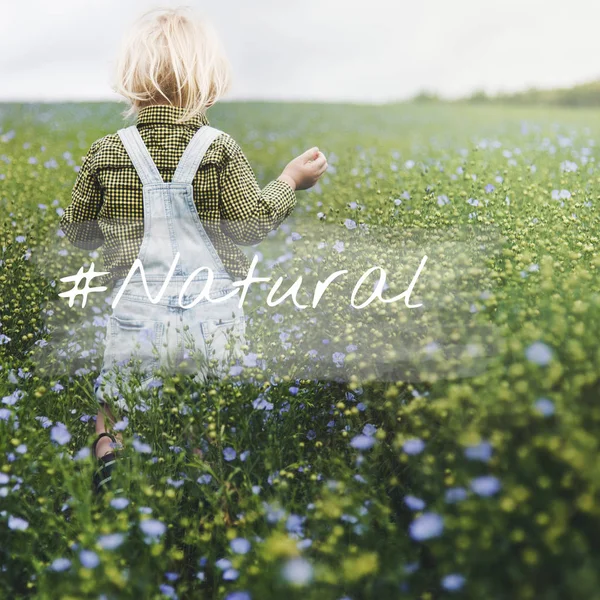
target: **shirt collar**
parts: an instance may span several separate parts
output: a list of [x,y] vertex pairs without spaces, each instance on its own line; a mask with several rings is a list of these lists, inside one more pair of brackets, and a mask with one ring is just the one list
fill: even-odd
[[[152,105],[141,108],[138,112],[136,124],[141,125],[153,123],[156,124],[175,124],[176,119],[183,115],[185,111],[185,108],[169,105]],[[182,124],[198,128],[204,125],[210,125],[205,114],[201,113]]]

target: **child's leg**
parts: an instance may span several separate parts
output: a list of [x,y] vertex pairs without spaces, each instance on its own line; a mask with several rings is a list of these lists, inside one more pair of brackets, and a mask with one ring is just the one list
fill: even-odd
[[[102,402],[96,420],[96,434],[110,431],[116,422],[116,420],[108,404]],[[109,437],[105,436],[99,440],[96,446],[97,459],[114,450],[111,446],[112,441]],[[122,435],[119,431],[114,433],[116,439],[122,444],[123,442]]]

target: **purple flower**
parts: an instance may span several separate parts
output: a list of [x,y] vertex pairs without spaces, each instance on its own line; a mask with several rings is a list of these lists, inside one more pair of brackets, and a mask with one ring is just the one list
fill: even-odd
[[555,411],[554,403],[547,398],[539,398],[534,405],[537,411],[538,410],[544,417],[548,417],[553,415]]
[[228,447],[223,450],[223,456],[225,460],[229,462],[234,460],[236,458],[237,454],[235,450],[231,447]]
[[525,354],[527,359],[531,362],[540,366],[546,366],[551,360],[553,355],[552,351],[549,346],[548,346],[542,342],[535,342],[528,347]]
[[456,591],[462,588],[465,582],[465,578],[459,574],[450,574],[442,578],[441,584],[443,588],[449,591]]
[[24,531],[29,528],[29,523],[25,520],[19,517],[15,517],[10,514],[8,521],[8,526],[10,530],[17,531]]
[[465,489],[461,487],[453,487],[455,488],[450,488],[446,491],[445,496],[445,501],[448,503],[455,503],[463,500],[467,498],[467,493]]
[[84,550],[79,554],[80,561],[83,566],[90,569],[94,569],[99,565],[100,561],[96,553],[88,550]]
[[427,512],[416,518],[410,525],[410,537],[418,542],[440,536],[444,528],[443,518],[439,515],[431,512]]
[[473,460],[479,460],[487,463],[490,459],[492,454],[492,447],[490,443],[486,441],[483,441],[477,445],[469,447],[465,449],[465,455],[468,459]]
[[223,579],[226,581],[233,581],[237,579],[239,575],[239,571],[233,568],[228,568],[223,574]]
[[406,441],[403,445],[403,449],[406,454],[413,455],[419,454],[423,451],[425,447],[425,443],[421,439],[417,438],[413,438]]
[[377,433],[377,429],[374,425],[370,424],[366,424],[363,428],[362,433],[365,435],[369,436],[373,436]]
[[373,447],[375,443],[375,439],[371,436],[361,434],[356,436],[351,440],[350,445],[354,448],[361,450],[367,450]]
[[481,496],[486,497],[494,495],[500,490],[501,486],[500,482],[495,476],[481,476],[472,480],[470,485],[473,492]]
[[250,595],[247,591],[236,591],[229,593],[225,598],[225,600],[251,600],[251,596]]
[[69,569],[71,565],[71,561],[66,558],[56,558],[52,563],[49,568],[53,571],[58,572],[63,572]]
[[344,222],[345,227],[349,230],[356,228],[356,223],[354,220],[347,218]]
[[111,500],[110,505],[117,510],[121,510],[125,508],[129,505],[129,501],[127,498],[119,497]]
[[404,499],[405,504],[407,505],[409,509],[417,511],[423,510],[426,506],[425,502],[421,499],[411,495],[407,495]]
[[161,522],[155,519],[148,519],[140,522],[140,528],[144,534],[150,537],[158,537],[164,534],[166,530],[166,526]]
[[100,547],[106,550],[113,550],[117,548],[122,544],[124,540],[124,536],[119,533],[101,536],[98,540]]
[[209,474],[204,474],[200,476],[199,476],[197,480],[198,483],[201,484],[207,484],[211,482],[212,478],[213,477]]
[[233,552],[237,554],[246,554],[250,549],[251,545],[249,541],[243,538],[236,538],[230,541],[230,546]]
[[71,435],[64,424],[59,421],[51,430],[51,439],[61,445],[68,443],[71,438]]
[[175,590],[172,585],[164,584],[160,584],[159,587],[161,594],[169,598],[177,598],[175,591]]
[[313,569],[310,563],[305,559],[299,557],[297,558],[292,558],[284,565],[282,573],[285,580],[295,585],[303,586],[309,583],[313,577]]

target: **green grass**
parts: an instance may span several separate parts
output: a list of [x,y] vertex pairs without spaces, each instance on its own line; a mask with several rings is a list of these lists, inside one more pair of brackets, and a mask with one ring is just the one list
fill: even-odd
[[[315,282],[340,269],[349,270],[324,295],[316,310],[295,311],[289,300],[273,308],[264,302],[269,286],[255,288],[247,301],[249,352],[245,366],[218,384],[194,385],[189,379],[158,373],[162,385],[140,396],[125,396],[131,410],[121,425],[126,446],[115,477],[126,500],[96,499],[89,490],[94,461],[83,451],[93,439],[94,383],[100,365],[108,307],[101,294],[92,294],[85,309],[69,306],[57,293],[69,288],[58,280],[101,257],[75,249],[58,234],[60,208],[69,204],[76,166],[94,140],[123,126],[118,104],[0,105],[0,399],[0,598],[195,598],[268,599],[459,598],[530,599],[599,598],[600,387],[599,158],[600,117],[595,111],[447,105],[356,106],[299,104],[225,103],[208,112],[211,124],[228,132],[241,144],[263,186],[296,154],[315,144],[329,157],[330,169],[316,189],[300,193],[293,217],[259,246],[261,276],[284,277],[283,291],[302,274],[301,298],[309,302]],[[406,289],[423,255],[429,258],[410,299],[422,308],[376,302],[361,311],[350,307],[351,289],[364,271],[377,264],[387,271],[390,297]],[[165,531],[151,539],[143,532],[147,518],[162,522]],[[190,438],[205,451],[202,459],[193,456],[185,444]],[[249,541],[247,553],[236,553],[236,537]],[[375,278],[361,292],[367,297]]]

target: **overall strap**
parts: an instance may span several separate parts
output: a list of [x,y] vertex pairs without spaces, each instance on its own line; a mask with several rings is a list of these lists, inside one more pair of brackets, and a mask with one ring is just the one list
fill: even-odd
[[199,128],[184,151],[172,180],[172,183],[179,183],[192,184],[193,180],[201,162],[206,152],[215,138],[222,134],[223,132],[207,125],[204,125]]
[[164,183],[162,178],[149,152],[140,135],[136,125],[133,125],[126,128],[118,130],[118,134],[141,180],[143,185],[158,184]]

